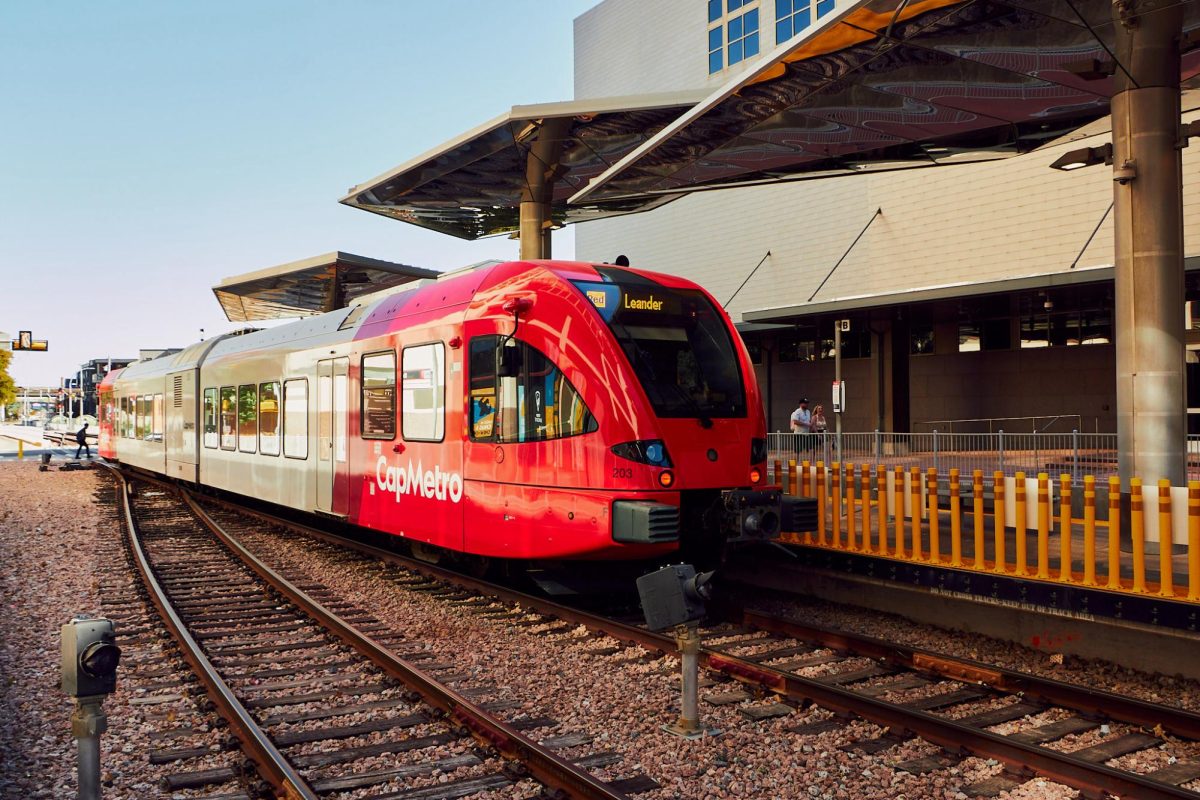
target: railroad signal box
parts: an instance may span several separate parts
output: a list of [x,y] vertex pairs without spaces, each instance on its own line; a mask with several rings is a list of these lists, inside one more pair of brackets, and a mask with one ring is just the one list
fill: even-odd
[[115,643],[115,633],[113,623],[106,619],[93,619],[80,616],[61,627],[61,689],[71,697],[83,697],[109,694],[115,690],[117,669],[121,653],[120,649]]
[[711,576],[711,572],[698,576],[693,566],[689,564],[681,564],[664,568],[637,579],[637,585],[647,625],[651,630],[658,631],[698,621],[705,615],[706,582]]

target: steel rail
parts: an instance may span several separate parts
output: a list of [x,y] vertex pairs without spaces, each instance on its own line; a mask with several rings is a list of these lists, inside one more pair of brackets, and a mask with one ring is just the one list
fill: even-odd
[[[1196,793],[1132,773],[1097,764],[1048,748],[1023,743],[923,711],[908,709],[847,690],[704,647],[699,652],[700,665],[749,685],[765,688],[790,699],[813,703],[842,714],[852,714],[897,731],[907,731],[950,751],[997,759],[1019,774],[1034,773],[1092,795],[1108,794],[1150,800],[1196,800]],[[641,646],[653,652],[677,653],[673,637],[602,617],[356,541],[220,499],[206,498],[227,508],[393,563],[433,578],[589,627],[616,639]]]
[[418,694],[430,705],[444,712],[481,744],[498,752],[511,763],[510,772],[517,777],[529,776],[565,796],[582,800],[628,800],[627,796],[541,745],[529,739],[507,724],[495,718],[467,698],[442,684],[347,622],[254,555],[200,506],[187,490],[180,489],[181,495],[192,511],[241,561],[262,579],[337,636],[347,645]]
[[1005,669],[970,659],[949,656],[876,638],[799,623],[754,611],[745,611],[744,623],[758,629],[812,642],[838,650],[844,650],[906,668],[934,673],[950,679],[983,684],[1000,691],[1043,700],[1046,704],[1060,705],[1089,714],[1102,714],[1107,717],[1151,729],[1161,726],[1163,730],[1185,738],[1200,740],[1200,714],[1176,707],[1154,704],[1103,690],[1086,687],[1018,671]]
[[262,777],[288,800],[319,800],[319,796],[275,746],[244,707],[190,634],[159,583],[140,541],[129,497],[130,483],[120,469],[102,463],[117,477],[128,542],[136,568],[149,592],[150,599],[178,645],[184,658],[204,686],[217,711],[228,723],[232,732],[242,745],[242,749]]

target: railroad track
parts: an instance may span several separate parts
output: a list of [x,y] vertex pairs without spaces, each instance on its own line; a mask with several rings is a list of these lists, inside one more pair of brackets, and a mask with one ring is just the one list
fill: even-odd
[[[793,713],[797,706],[815,705],[833,712],[827,718],[789,729],[799,737],[867,720],[878,735],[849,743],[844,748],[876,754],[919,737],[936,748],[930,755],[892,766],[919,774],[950,768],[972,755],[1004,763],[1006,772],[964,790],[977,796],[991,796],[1039,776],[1076,788],[1086,797],[1196,798],[1198,793],[1181,787],[1200,778],[1200,761],[1181,759],[1145,775],[1105,763],[1161,746],[1168,737],[1200,742],[1200,715],[1176,707],[1144,702],[1089,688],[839,631],[807,626],[748,610],[737,623],[704,628],[700,660],[711,678],[740,684],[743,688],[708,694],[710,704],[739,703],[753,695],[772,694],[781,700],[776,708],[756,706],[754,716]],[[519,592],[348,539],[222,501],[205,499],[205,505],[221,513],[280,526],[400,567],[397,586],[467,603],[469,597],[485,597],[573,625],[582,624],[594,632],[656,652],[674,653],[674,639],[634,625]],[[1091,734],[1096,741],[1070,752],[1071,735]],[[492,603],[479,605],[495,614]]]
[[[169,485],[117,474],[130,553],[154,607],[253,768],[275,796],[312,799],[368,790],[375,796],[425,800],[449,800],[533,780],[547,797],[613,800],[658,786],[643,775],[607,783],[590,775],[588,765],[610,765],[614,760],[603,753],[567,760],[553,751],[587,739],[572,736],[548,737],[543,745],[522,733],[552,726],[554,721],[523,716],[504,721],[498,714],[516,704],[482,705],[440,683],[433,674],[448,665],[416,666],[401,654],[420,657],[419,647],[366,611],[339,600],[317,582],[292,582],[256,558],[184,493]],[[169,788],[189,788],[228,781],[239,774],[235,767],[173,775],[165,781]]]

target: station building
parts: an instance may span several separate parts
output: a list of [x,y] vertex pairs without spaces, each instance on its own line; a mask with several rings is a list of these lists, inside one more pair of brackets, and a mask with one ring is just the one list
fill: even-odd
[[[1111,432],[1116,430],[1113,282],[1112,170],[1102,166],[1066,171],[1049,168],[1065,152],[1112,141],[1107,117],[1022,155],[983,162],[696,192],[647,213],[604,219],[575,227],[577,258],[607,262],[624,253],[634,266],[687,276],[705,286],[730,311],[755,359],[772,430],[786,430],[789,415],[800,395],[829,407],[835,320],[850,320],[842,341],[842,376],[847,385],[846,431],[1041,429]],[[776,46],[842,5],[826,0],[604,0],[574,21],[575,99],[717,89]],[[1200,433],[1200,309],[1189,312],[1200,291],[1200,145],[1183,150],[1186,296],[1189,432]],[[1185,81],[1183,121],[1200,120],[1200,95]]]

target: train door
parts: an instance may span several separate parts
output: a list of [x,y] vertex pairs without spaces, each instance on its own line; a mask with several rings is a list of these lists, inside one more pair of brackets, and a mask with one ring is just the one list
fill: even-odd
[[165,443],[168,475],[192,482],[197,481],[198,447],[196,379],[198,370],[191,369],[168,375],[168,394],[165,411],[166,415]]
[[317,510],[345,516],[347,503],[348,459],[347,425],[348,417],[348,357],[318,360],[317,381],[317,482]]

